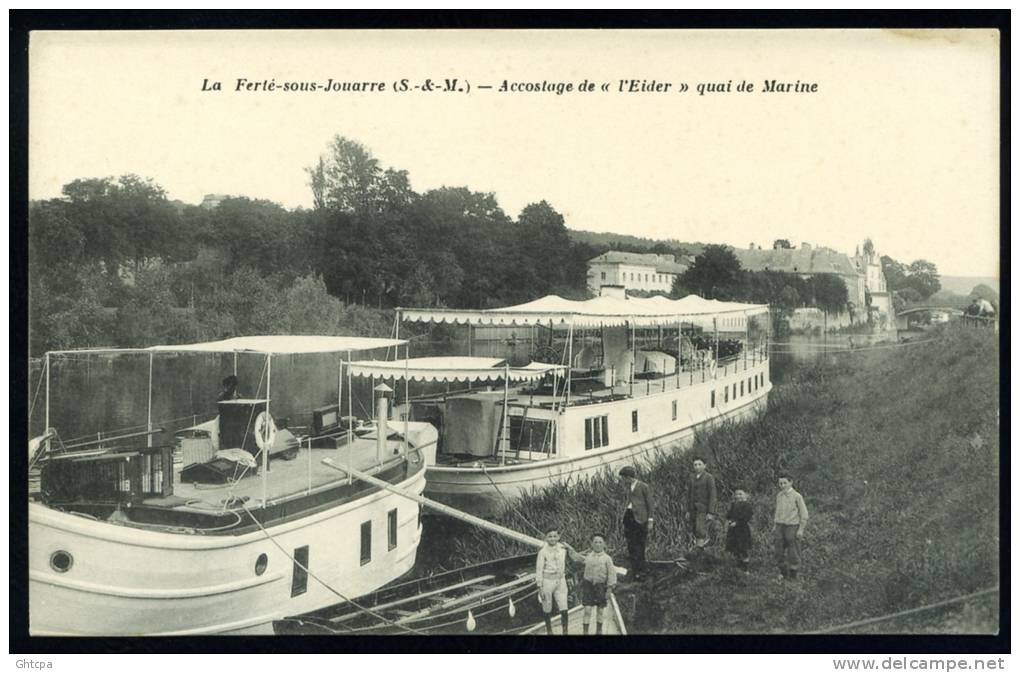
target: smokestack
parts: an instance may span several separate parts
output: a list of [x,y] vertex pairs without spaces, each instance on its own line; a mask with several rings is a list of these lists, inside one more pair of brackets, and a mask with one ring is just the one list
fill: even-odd
[[387,394],[394,392],[384,382],[374,388],[374,392],[378,394],[378,398],[376,404],[376,423],[377,445],[377,459],[380,464],[384,463],[388,458],[387,452],[388,420],[389,415]]

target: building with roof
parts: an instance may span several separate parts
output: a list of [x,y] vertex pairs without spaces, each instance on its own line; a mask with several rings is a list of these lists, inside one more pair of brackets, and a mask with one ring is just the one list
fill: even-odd
[[674,256],[669,254],[635,253],[616,251],[608,251],[588,261],[587,286],[597,296],[601,287],[605,285],[622,286],[626,290],[669,293],[672,289],[674,280],[688,268],[686,264],[677,261]]
[[[753,245],[747,249],[734,249],[742,268],[751,271],[771,271],[794,274],[806,279],[819,274],[833,274],[844,280],[848,293],[849,311],[833,317],[836,326],[867,321],[870,317],[880,325],[892,325],[892,303],[878,253],[873,248],[864,254],[858,250],[853,257],[826,247],[815,246],[803,242],[800,247],[764,249]],[[818,310],[799,309],[794,323],[813,320],[815,314],[822,315]],[[791,325],[792,327],[813,325]]]

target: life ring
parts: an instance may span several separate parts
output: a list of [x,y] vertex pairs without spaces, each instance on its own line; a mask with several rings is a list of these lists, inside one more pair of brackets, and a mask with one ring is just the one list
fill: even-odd
[[256,417],[253,430],[256,444],[260,451],[272,447],[273,445],[276,433],[276,427],[271,416],[268,412],[263,411]]

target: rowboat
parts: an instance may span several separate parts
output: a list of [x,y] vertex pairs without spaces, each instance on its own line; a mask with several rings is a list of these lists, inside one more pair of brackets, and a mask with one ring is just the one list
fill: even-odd
[[273,630],[278,635],[379,635],[408,633],[431,634],[461,634],[472,633],[498,634],[519,632],[541,615],[534,575],[535,554],[524,554],[412,579],[389,586],[350,602],[342,602],[328,607],[273,621]]

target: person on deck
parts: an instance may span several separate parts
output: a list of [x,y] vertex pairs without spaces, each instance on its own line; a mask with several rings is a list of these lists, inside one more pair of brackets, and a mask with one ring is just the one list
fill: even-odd
[[238,380],[235,375],[229,375],[222,380],[222,389],[217,399],[217,402],[229,400],[239,399],[241,396],[237,390]]
[[717,504],[717,490],[714,476],[706,471],[706,464],[703,458],[696,455],[693,460],[693,466],[694,472],[689,483],[688,496],[688,514],[696,548],[703,549],[709,542],[709,528],[710,522],[714,521]]
[[553,635],[551,618],[554,606],[560,614],[563,636],[568,634],[568,590],[566,582],[566,564],[568,549],[560,543],[559,530],[553,529],[546,533],[544,546],[540,548],[536,557],[536,580],[539,598],[543,611],[547,634]]
[[793,479],[789,474],[783,473],[778,478],[779,492],[776,497],[776,504],[774,518],[774,536],[776,561],[779,566],[782,579],[797,579],[800,562],[800,551],[799,547],[808,519],[808,512],[802,495],[792,488]]
[[645,560],[647,537],[653,526],[654,500],[651,488],[643,482],[637,480],[635,468],[626,465],[619,472],[624,490],[624,499],[625,509],[623,518],[624,534],[627,542],[632,578],[637,581],[643,579]]

